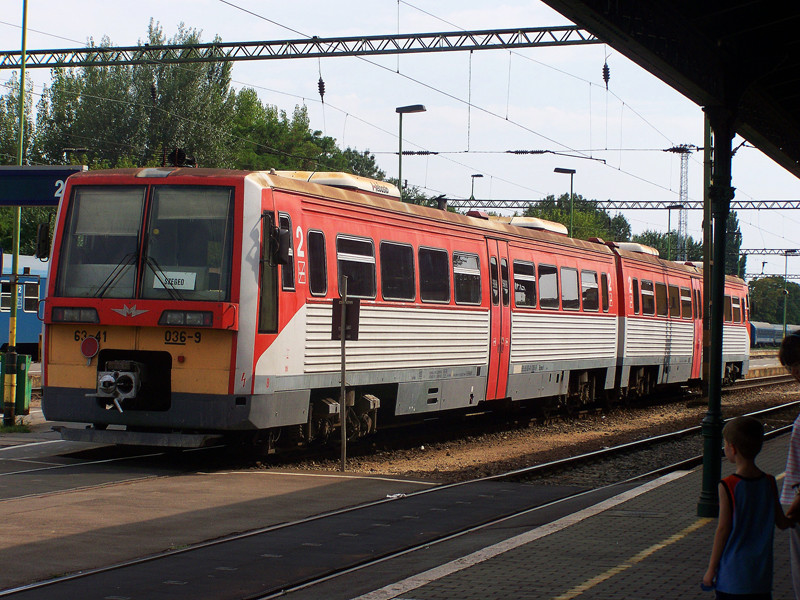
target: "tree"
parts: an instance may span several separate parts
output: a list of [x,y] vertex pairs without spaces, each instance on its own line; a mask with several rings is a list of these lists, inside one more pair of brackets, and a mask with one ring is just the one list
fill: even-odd
[[740,252],[742,241],[742,236],[738,221],[738,217],[735,211],[730,211],[726,223],[726,235],[725,268],[725,273],[731,275],[736,275],[740,277],[744,277],[746,265],[746,256],[740,256]]
[[[39,162],[62,163],[66,157],[97,167],[134,164],[140,166],[162,164],[162,149],[181,148],[202,163],[219,167],[233,166],[229,149],[228,125],[232,117],[233,94],[230,89],[230,63],[173,64],[97,67],[91,66],[75,69],[53,69],[51,86],[46,89],[38,106],[36,146],[36,156]],[[151,20],[148,30],[147,43],[152,45],[201,43],[199,32],[180,26],[177,34],[170,40],[166,39],[160,26]],[[111,47],[111,41],[104,36],[100,46]]]
[[[27,255],[33,255],[35,251],[38,225],[44,223],[48,223],[52,232],[55,223],[56,207],[23,207],[21,211],[20,230],[20,254]],[[8,206],[0,207],[0,248],[7,253],[12,252],[13,228],[15,216],[15,208]]]
[[[763,277],[749,282],[750,305],[750,320],[772,323],[783,323],[783,317],[784,297],[786,301],[786,323],[800,323],[800,285],[787,281],[782,277]],[[788,291],[788,296],[784,294],[784,289]]]
[[378,167],[375,156],[368,150],[361,152],[355,149],[349,147],[341,152],[347,167],[345,170],[357,175],[385,181],[386,173]]
[[550,195],[536,203],[531,203],[523,212],[523,216],[535,217],[557,222],[562,224],[569,228],[570,220],[570,212],[572,212],[573,237],[581,239],[596,237],[609,241],[628,241],[630,237],[630,226],[624,216],[618,214],[612,218],[605,210],[597,208],[595,201],[588,200],[577,194],[573,195],[572,207],[570,210],[570,199],[569,194],[563,194],[558,199]]
[[[19,141],[19,125],[20,121],[19,100],[20,83],[16,73],[14,72],[6,85],[7,93],[0,97],[0,165],[18,165]],[[27,158],[33,134],[32,105],[32,95],[33,89],[32,82],[28,81],[25,94],[25,109],[23,151],[23,159]]]
[[[647,230],[642,233],[634,235],[631,241],[652,247],[658,250],[660,257],[664,259],[676,260],[678,243],[679,240],[676,232],[663,233],[652,230]],[[702,244],[694,241],[690,235],[686,240],[687,253],[686,260],[691,261],[702,261],[703,257],[703,251]]]
[[[52,85],[46,89],[38,106],[35,156],[36,162],[56,164],[66,161],[87,164],[92,168],[150,166],[161,165],[166,154],[179,147],[200,166],[262,170],[268,169],[349,171],[381,180],[386,175],[376,166],[374,155],[349,148],[343,151],[336,144],[336,140],[311,129],[307,109],[298,105],[291,115],[262,103],[253,89],[242,89],[238,93],[230,88],[230,63],[221,61],[212,63],[157,64],[52,70]],[[151,45],[201,43],[200,33],[181,24],[176,34],[168,41],[159,23],[150,20],[145,43]],[[99,44],[105,48],[113,45],[105,36]]]

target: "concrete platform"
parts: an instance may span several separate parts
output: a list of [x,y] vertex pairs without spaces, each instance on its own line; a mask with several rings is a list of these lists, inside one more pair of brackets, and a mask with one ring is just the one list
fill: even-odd
[[[647,599],[651,600],[712,599],[714,593],[702,591],[699,584],[707,566],[717,519],[697,518],[696,512],[701,486],[702,474],[700,469],[686,473],[670,476],[627,492],[557,521],[536,527],[505,540],[359,596],[358,600],[441,600],[457,598],[465,600],[505,599],[596,600]],[[791,586],[788,532],[775,531],[775,553],[774,600],[790,600],[794,598]],[[779,476],[783,473],[789,436],[766,443],[758,462],[763,469]],[[325,590],[328,598],[342,597],[333,590]],[[730,464],[723,465],[723,476],[733,471]],[[292,597],[309,598],[314,596],[303,594]]]

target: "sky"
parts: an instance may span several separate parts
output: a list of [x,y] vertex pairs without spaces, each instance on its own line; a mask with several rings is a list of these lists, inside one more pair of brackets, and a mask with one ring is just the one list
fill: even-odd
[[[475,198],[536,200],[569,192],[570,176],[553,172],[556,167],[574,169],[573,192],[589,199],[678,201],[680,197],[680,157],[664,150],[682,144],[703,147],[703,112],[697,106],[605,44],[579,46],[390,56],[292,59],[239,62],[233,64],[233,88],[254,88],[263,102],[291,113],[298,104],[308,107],[312,127],[336,139],[339,146],[371,151],[389,177],[398,177],[398,106],[424,104],[427,112],[406,115],[403,120],[403,150],[429,150],[438,156],[403,156],[403,179],[432,196],[468,198],[474,189]],[[117,0],[27,0],[27,49],[78,48],[107,36],[115,46],[135,45],[145,39],[151,18],[159,24],[169,39],[183,26],[200,31],[202,41],[211,42],[217,35],[225,42],[295,39],[314,35],[324,37],[558,26],[571,23],[544,4],[533,0],[499,0],[495,3],[472,0],[293,0],[189,0],[121,2]],[[733,182],[738,200],[791,200],[800,198],[800,181],[754,148],[744,144],[733,158]],[[788,210],[738,210],[744,248],[800,248],[800,212]],[[22,0],[0,0],[0,50],[21,49]],[[677,210],[625,210],[633,232],[677,230]],[[750,256],[747,273],[800,274],[800,258]],[[702,153],[693,153],[689,158],[688,199],[702,200]],[[687,233],[697,241],[702,239],[701,210],[689,210]],[[37,95],[49,81],[48,69],[27,69]],[[548,150],[561,154],[509,155],[506,150]],[[0,93],[4,93],[11,71],[0,71]],[[320,100],[317,84],[321,75],[326,85],[324,104]],[[607,61],[611,74],[607,90],[601,71]],[[734,147],[745,141],[736,137]]]

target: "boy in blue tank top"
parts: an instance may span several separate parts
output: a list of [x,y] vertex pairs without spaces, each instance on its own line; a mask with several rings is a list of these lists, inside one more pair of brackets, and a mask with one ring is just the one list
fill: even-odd
[[763,425],[753,417],[738,417],[728,422],[723,429],[725,458],[736,465],[736,472],[719,483],[719,519],[708,568],[703,579],[704,586],[715,586],[717,599],[758,600],[771,600],[773,568],[773,535],[775,525],[784,530],[792,524],[781,507],[774,477],[763,472],[755,465],[755,459],[762,447]]

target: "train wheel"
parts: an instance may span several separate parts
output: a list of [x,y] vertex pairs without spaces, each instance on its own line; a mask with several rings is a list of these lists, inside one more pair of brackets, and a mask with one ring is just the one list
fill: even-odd
[[644,368],[640,368],[635,371],[635,375],[632,375],[632,380],[630,383],[628,395],[631,401],[638,401],[647,395],[648,387],[646,370]]

